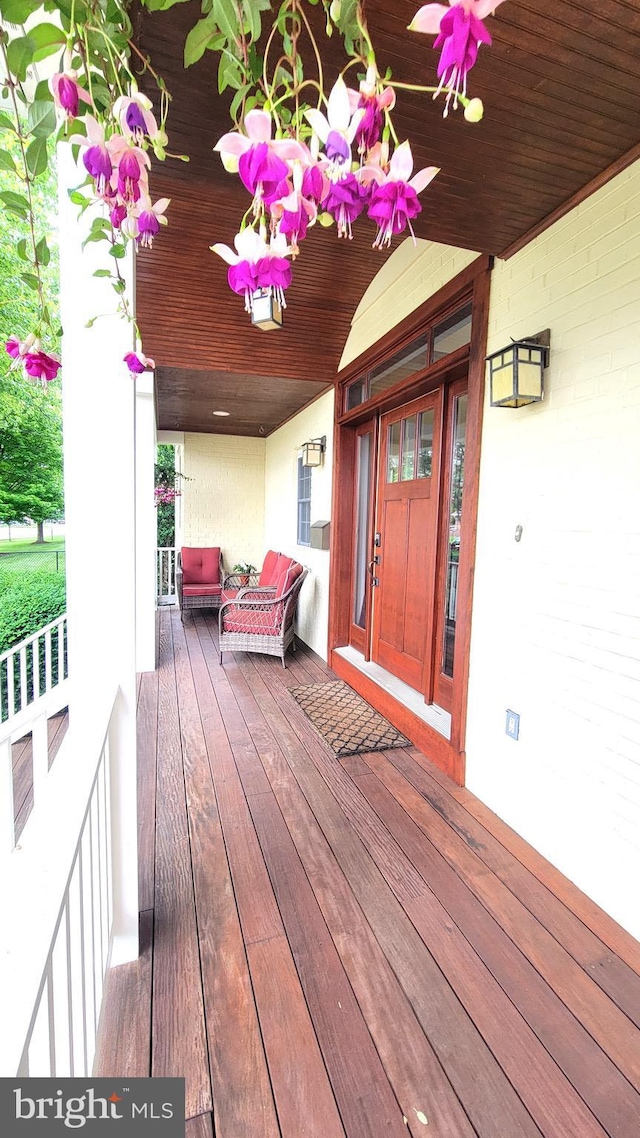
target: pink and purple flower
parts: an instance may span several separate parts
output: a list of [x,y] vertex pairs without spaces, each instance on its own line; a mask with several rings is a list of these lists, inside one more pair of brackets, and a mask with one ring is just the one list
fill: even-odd
[[419,9],[410,25],[409,30],[435,35],[434,49],[442,49],[437,71],[440,83],[436,96],[443,88],[448,91],[444,112],[446,117],[452,99],[455,110],[459,97],[466,99],[468,73],[476,63],[480,43],[491,44],[492,38],[482,20],[493,12],[504,0],[449,0],[449,7],[442,4],[428,4]]

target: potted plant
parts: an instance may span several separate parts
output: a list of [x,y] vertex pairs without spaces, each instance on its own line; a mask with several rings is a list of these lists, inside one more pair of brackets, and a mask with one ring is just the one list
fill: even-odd
[[250,574],[256,572],[256,567],[250,563],[246,562],[241,562],[233,566],[233,574],[239,574],[239,578],[238,582],[239,586],[248,586]]

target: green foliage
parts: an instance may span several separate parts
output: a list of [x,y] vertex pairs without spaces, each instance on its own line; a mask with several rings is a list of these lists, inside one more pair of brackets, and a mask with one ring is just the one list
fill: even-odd
[[66,604],[66,588],[64,576],[60,574],[46,574],[34,572],[25,574],[15,580],[0,595],[0,652],[4,652],[23,639],[33,634],[65,612]]
[[[155,486],[174,487],[176,483],[175,460],[175,449],[173,445],[161,444],[157,448],[155,471]],[[157,544],[159,548],[166,548],[175,546],[175,503],[158,503],[157,508]]]
[[0,384],[0,521],[9,524],[30,519],[37,523],[63,516],[62,433],[60,395],[58,384],[52,385],[48,391],[29,383],[20,372],[10,372]]

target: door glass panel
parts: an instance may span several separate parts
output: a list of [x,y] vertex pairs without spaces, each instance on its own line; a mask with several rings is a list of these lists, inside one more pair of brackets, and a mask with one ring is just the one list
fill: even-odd
[[371,463],[371,433],[358,436],[357,473],[356,534],[355,567],[354,606],[353,618],[354,624],[364,629],[366,621],[366,593],[367,563],[369,559],[368,537]]
[[418,463],[417,478],[431,478],[432,470],[433,448],[434,414],[433,409],[420,414],[419,421]]
[[416,434],[416,415],[403,420],[402,443],[401,479],[404,481],[415,479],[415,456]]
[[398,482],[399,478],[400,442],[400,422],[398,421],[389,426],[388,430],[387,447],[387,467],[386,482],[391,483]]
[[472,321],[472,306],[469,304],[447,318],[434,327],[433,350],[433,363],[470,342]]
[[445,675],[453,678],[453,668],[456,626],[456,619],[460,541],[460,531],[464,475],[465,447],[467,412],[467,394],[457,396],[454,403],[451,484],[449,508],[449,537],[447,574],[445,594],[444,635],[442,662],[442,670]]

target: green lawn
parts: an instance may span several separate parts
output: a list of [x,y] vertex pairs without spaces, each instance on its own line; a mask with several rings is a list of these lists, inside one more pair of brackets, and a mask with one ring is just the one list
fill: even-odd
[[0,540],[0,553],[9,553],[32,552],[55,550],[60,550],[64,549],[65,541],[64,536],[52,539],[46,540],[44,544],[39,545],[32,540]]

